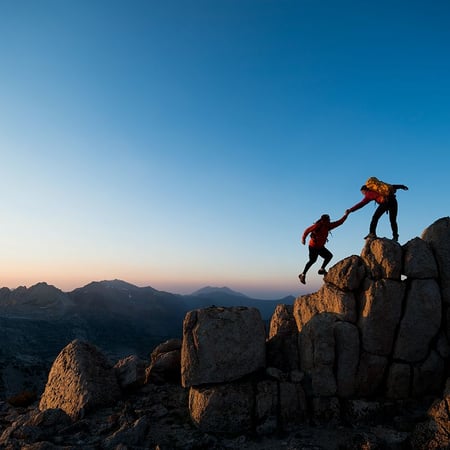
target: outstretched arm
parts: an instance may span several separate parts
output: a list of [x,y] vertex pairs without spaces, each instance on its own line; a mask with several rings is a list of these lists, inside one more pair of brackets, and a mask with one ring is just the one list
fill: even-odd
[[364,199],[352,207],[348,209],[349,213],[353,212],[361,208],[370,202],[373,199],[364,198]]
[[401,189],[404,190],[408,190],[408,187],[406,185],[400,184],[395,184],[393,185],[392,185],[395,190]]
[[340,219],[336,221],[331,223],[330,225],[330,229],[333,229],[343,224],[347,218],[350,212],[349,210],[346,210],[344,214]]

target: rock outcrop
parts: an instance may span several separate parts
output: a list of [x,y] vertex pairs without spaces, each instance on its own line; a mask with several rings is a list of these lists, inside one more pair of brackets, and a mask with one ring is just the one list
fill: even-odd
[[[367,241],[360,256],[351,256],[333,266],[325,277],[323,287],[316,293],[298,297],[293,306],[279,305],[273,314],[266,346],[267,358],[265,375],[258,371],[262,366],[238,358],[255,345],[246,338],[235,342],[232,337],[249,336],[259,325],[243,320],[243,309],[231,322],[220,320],[220,335],[234,344],[228,352],[223,340],[218,348],[216,316],[225,314],[226,310],[211,309],[193,312],[184,322],[184,356],[181,367],[184,386],[190,387],[190,412],[192,419],[202,431],[229,433],[268,429],[289,429],[296,419],[306,417],[317,423],[342,420],[349,403],[356,399],[394,401],[423,398],[441,393],[449,373],[449,306],[445,299],[446,278],[441,282],[442,274],[449,270],[446,250],[450,241],[449,218],[436,221],[423,234],[423,239],[416,238],[403,246],[389,239],[371,239]],[[197,372],[195,377],[189,375],[194,367]],[[239,370],[232,365],[239,360]],[[288,408],[292,414],[281,415]],[[281,395],[286,389],[290,395]],[[203,321],[196,320],[201,314]]]
[[324,284],[317,292],[297,298],[294,305],[277,305],[267,334],[258,310],[250,307],[213,307],[191,311],[185,316],[182,341],[172,339],[155,348],[147,367],[135,356],[123,359],[113,367],[97,348],[85,342],[74,341],[63,349],[53,365],[38,408],[30,408],[21,414],[11,412],[0,403],[0,423],[4,423],[0,445],[10,449],[23,448],[30,443],[36,448],[59,448],[63,445],[110,449],[123,448],[218,448],[281,449],[278,432],[283,432],[283,446],[291,449],[316,447],[328,450],[373,448],[425,450],[450,449],[450,218],[443,218],[431,225],[423,234],[402,246],[388,239],[367,240],[360,256],[353,255],[335,264],[324,278]]
[[[336,264],[325,277],[325,284],[317,293],[299,298],[295,301],[292,314],[297,324],[300,368],[312,385],[312,397],[330,397],[336,395],[340,398],[380,396],[391,399],[417,397],[441,392],[446,376],[445,366],[449,356],[449,343],[448,306],[444,299],[440,274],[446,271],[445,256],[435,257],[433,247],[428,241],[417,238],[402,246],[388,239],[373,239],[367,241],[360,257],[352,256]],[[435,248],[441,248],[441,243],[436,236],[440,237],[444,249],[450,239],[450,227],[443,227],[443,222],[448,224],[449,219],[441,219],[426,230],[423,236],[433,236]],[[338,390],[344,379],[347,386]],[[268,361],[276,365],[278,361]],[[321,319],[325,315],[332,316]]]

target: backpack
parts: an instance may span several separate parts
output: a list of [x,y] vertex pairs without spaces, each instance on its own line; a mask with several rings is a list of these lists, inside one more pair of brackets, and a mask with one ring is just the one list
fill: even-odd
[[365,182],[366,187],[372,191],[379,193],[379,194],[387,197],[394,194],[395,193],[394,189],[392,185],[384,182],[375,177],[371,177]]
[[[322,217],[314,223],[318,225],[318,226],[315,230],[311,232],[311,236],[310,234],[311,239],[316,240],[320,235],[323,229],[326,227],[326,231],[327,235],[332,233],[329,230],[328,226],[326,226],[323,220],[323,217]],[[326,239],[326,242],[328,242],[328,236]]]

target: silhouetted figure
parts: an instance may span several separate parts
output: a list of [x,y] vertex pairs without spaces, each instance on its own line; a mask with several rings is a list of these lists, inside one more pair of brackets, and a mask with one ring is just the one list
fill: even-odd
[[364,196],[363,200],[347,210],[348,213],[353,212],[365,206],[373,200],[379,205],[375,211],[370,222],[369,233],[365,238],[365,239],[377,237],[376,232],[376,228],[379,220],[383,213],[388,212],[393,236],[393,240],[398,241],[399,238],[397,221],[398,205],[395,193],[399,189],[408,190],[407,186],[400,184],[390,185],[390,193],[384,194],[371,190],[368,186],[364,185],[361,188],[361,192]]
[[322,215],[320,219],[304,231],[301,241],[304,246],[308,235],[311,234],[309,244],[309,261],[307,262],[303,271],[299,276],[300,282],[306,285],[306,274],[311,266],[317,261],[318,256],[322,256],[323,260],[321,267],[318,272],[319,274],[324,275],[327,273],[326,268],[327,265],[333,257],[332,253],[325,247],[330,230],[342,225],[345,221],[349,213],[347,210],[342,218],[334,222],[330,222],[330,218],[328,214]]

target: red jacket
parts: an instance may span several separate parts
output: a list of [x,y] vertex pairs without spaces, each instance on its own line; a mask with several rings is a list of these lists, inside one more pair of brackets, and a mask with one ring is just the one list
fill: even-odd
[[343,224],[347,217],[345,214],[342,218],[337,221],[333,222],[327,222],[319,221],[315,223],[306,229],[303,234],[302,239],[303,243],[310,232],[311,234],[309,245],[311,247],[320,248],[325,246],[327,239],[329,231]]
[[376,192],[369,190],[363,191],[364,199],[349,209],[350,212],[353,212],[361,208],[373,200],[377,203],[379,204],[384,203],[387,199],[388,198]]

